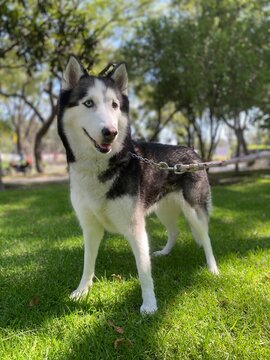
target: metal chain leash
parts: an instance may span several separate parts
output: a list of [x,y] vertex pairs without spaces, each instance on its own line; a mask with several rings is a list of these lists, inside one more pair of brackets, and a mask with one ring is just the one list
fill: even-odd
[[235,158],[228,160],[219,161],[205,162],[186,164],[182,164],[178,163],[173,166],[169,166],[166,162],[156,162],[152,160],[138,155],[134,153],[130,152],[131,157],[135,158],[145,163],[156,167],[163,170],[172,171],[176,174],[182,174],[186,172],[192,172],[205,170],[214,167],[221,167],[241,162],[247,162],[255,160],[259,158],[270,158],[270,152],[265,151],[258,154]]
[[172,171],[174,171],[174,167],[170,167],[166,162],[158,162],[158,163],[150,159],[146,158],[145,158],[134,153],[130,152],[131,157],[135,158],[145,163],[156,167],[160,169]]

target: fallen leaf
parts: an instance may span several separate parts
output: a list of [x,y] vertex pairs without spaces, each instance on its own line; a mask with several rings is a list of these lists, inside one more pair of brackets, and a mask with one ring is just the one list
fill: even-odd
[[130,347],[134,346],[133,345],[133,344],[130,339],[126,338],[119,338],[115,340],[114,343],[114,348],[116,349],[120,347],[118,346],[122,346],[124,345]]
[[29,303],[29,307],[33,307],[39,304],[40,302],[40,297],[38,295],[34,295],[36,296],[33,296]]
[[111,275],[115,280],[120,281],[122,281],[122,279],[121,275],[117,274],[113,274]]
[[116,327],[115,330],[117,333],[122,334],[124,333],[124,329],[120,327]]
[[109,326],[113,328],[117,333],[122,334],[124,333],[124,329],[120,327],[115,325],[113,322],[114,321],[108,320],[107,322]]

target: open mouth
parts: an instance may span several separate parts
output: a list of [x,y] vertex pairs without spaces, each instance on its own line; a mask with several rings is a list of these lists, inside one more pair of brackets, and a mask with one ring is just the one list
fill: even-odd
[[89,134],[85,128],[83,128],[84,133],[85,133],[90,140],[91,140],[95,147],[98,151],[105,154],[105,153],[109,153],[112,149],[112,145],[110,143],[106,143],[98,144]]

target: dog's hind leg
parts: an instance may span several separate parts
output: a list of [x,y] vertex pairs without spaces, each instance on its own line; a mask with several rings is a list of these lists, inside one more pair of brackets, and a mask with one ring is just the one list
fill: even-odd
[[208,233],[208,215],[206,209],[201,205],[197,205],[193,207],[186,201],[183,199],[181,202],[182,206],[182,210],[189,224],[194,238],[198,245],[203,247],[205,254],[208,267],[209,271],[214,274],[218,274],[219,273],[214,255],[213,254],[211,243]]
[[180,207],[173,197],[169,197],[161,200],[158,206],[156,212],[155,210],[157,216],[163,225],[166,227],[168,236],[167,242],[164,248],[160,251],[156,251],[151,255],[156,256],[160,256],[169,254],[176,242],[179,232],[177,222],[179,215],[180,211]]
[[86,295],[88,291],[92,285],[94,275],[95,265],[96,259],[101,241],[103,237],[104,231],[100,224],[93,220],[83,218],[80,221],[83,230],[84,244],[84,263],[83,274],[81,280],[77,289],[71,293],[70,298],[74,299],[78,299]]

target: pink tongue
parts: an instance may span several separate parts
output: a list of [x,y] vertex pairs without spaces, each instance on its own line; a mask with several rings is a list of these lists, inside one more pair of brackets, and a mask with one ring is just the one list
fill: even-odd
[[110,150],[111,148],[111,144],[101,144],[101,148],[106,150]]

